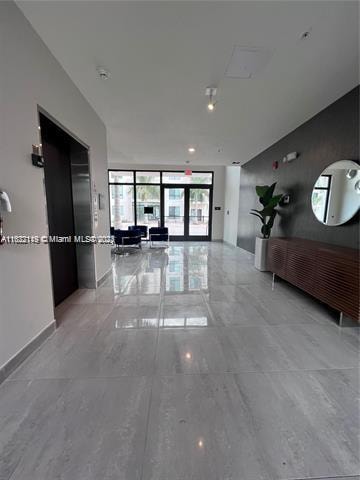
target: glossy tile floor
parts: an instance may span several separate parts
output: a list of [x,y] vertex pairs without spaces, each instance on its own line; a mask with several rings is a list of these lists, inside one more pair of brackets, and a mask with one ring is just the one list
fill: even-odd
[[359,478],[359,417],[357,409],[359,353],[358,328],[354,326],[337,327],[333,312],[281,281],[271,290],[271,275],[253,269],[253,256],[220,243],[173,243],[168,250],[151,250],[144,246],[143,252],[114,258],[112,277],[97,291],[80,290],[57,309],[60,328],[0,387],[0,480],[266,480],[322,478]]

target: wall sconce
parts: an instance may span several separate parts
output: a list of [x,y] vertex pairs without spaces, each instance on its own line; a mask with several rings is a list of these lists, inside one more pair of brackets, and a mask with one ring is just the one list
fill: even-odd
[[10,201],[8,194],[4,191],[0,191],[0,245],[4,244],[5,241],[3,237],[3,219],[1,215],[2,204],[5,212],[11,212],[12,210],[11,204]]
[[283,157],[283,163],[289,163],[296,159],[299,155],[297,152],[293,152],[289,153]]
[[42,168],[44,167],[44,159],[42,155],[42,146],[41,144],[37,145],[32,144],[32,152],[31,156],[32,160],[32,164],[37,167]]
[[8,212],[12,212],[12,209],[10,200],[8,194],[4,191],[0,191],[0,211],[1,209],[1,205],[3,201],[4,207],[4,211]]

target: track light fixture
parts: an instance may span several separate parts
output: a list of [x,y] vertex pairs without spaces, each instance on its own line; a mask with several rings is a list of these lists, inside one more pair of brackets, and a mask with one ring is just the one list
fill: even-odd
[[208,101],[207,108],[209,112],[211,112],[215,110],[216,101],[215,103],[214,98],[215,97],[217,92],[217,88],[215,87],[207,87],[206,90],[206,96],[208,97]]

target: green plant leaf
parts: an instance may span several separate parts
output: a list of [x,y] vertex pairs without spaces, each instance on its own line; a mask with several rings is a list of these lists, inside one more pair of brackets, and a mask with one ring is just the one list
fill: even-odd
[[275,218],[278,212],[275,207],[278,205],[283,195],[277,195],[273,196],[276,185],[276,182],[269,186],[264,185],[255,187],[260,202],[263,207],[263,210],[252,209],[249,213],[257,217],[261,220],[262,224],[261,232],[264,238],[269,238],[270,236],[272,227],[273,227]]
[[260,219],[263,224],[264,222],[264,218],[260,215],[254,212],[249,212],[250,214],[255,216],[259,218]]
[[255,187],[257,195],[261,198],[263,197],[269,188],[270,187],[266,185],[264,186],[257,186]]
[[282,195],[277,195],[273,197],[268,201],[267,207],[276,207],[279,203],[282,197]]
[[268,188],[262,197],[262,201],[261,203],[265,206],[267,206],[271,199],[272,199],[274,191],[276,186],[276,182],[269,187]]
[[274,211],[274,207],[272,206],[268,206],[266,207],[261,211],[261,215],[266,217],[270,217],[273,213]]
[[255,212],[261,215],[262,215],[263,210],[251,209],[252,212]]
[[270,229],[269,234],[270,235],[271,230],[273,226],[275,218],[277,214],[277,212],[275,209],[272,215],[271,214],[269,221],[268,219],[267,225],[269,228]]

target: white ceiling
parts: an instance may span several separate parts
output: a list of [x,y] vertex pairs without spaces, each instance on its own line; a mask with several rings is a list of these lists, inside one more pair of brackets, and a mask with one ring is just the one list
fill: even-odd
[[[358,36],[359,30],[358,3],[349,1],[253,1],[243,2],[211,1],[66,1],[25,1],[16,2],[52,52],[106,124],[108,134],[109,162],[152,164],[181,164],[190,158],[192,165],[229,164],[233,161],[245,162],[295,128],[358,84]],[[225,73],[235,45],[272,49],[273,53],[267,66],[252,79],[227,78]],[[217,109],[210,115],[206,109],[205,88],[210,85],[218,86]],[[101,81],[95,72],[98,65],[104,66],[112,72],[109,80]],[[301,33],[311,28],[311,36],[305,40],[300,40]],[[196,146],[196,154],[189,156],[187,149],[189,145]]]

